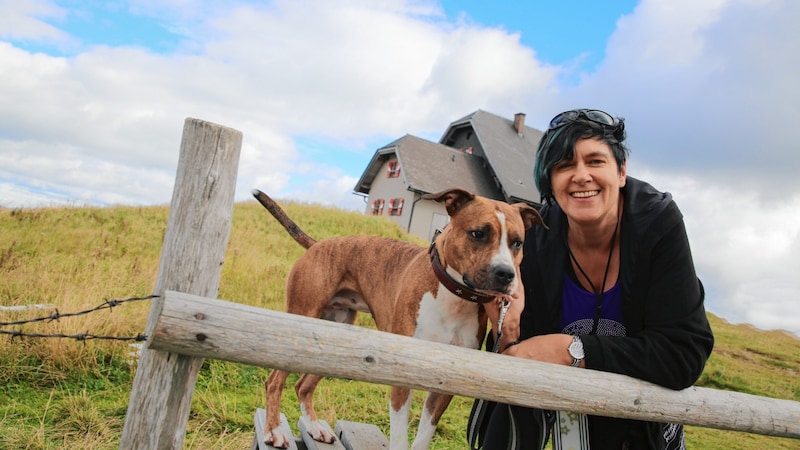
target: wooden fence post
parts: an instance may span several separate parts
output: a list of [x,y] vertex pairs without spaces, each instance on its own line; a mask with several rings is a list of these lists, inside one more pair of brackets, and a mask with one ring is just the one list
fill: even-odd
[[[167,290],[175,290],[202,296],[217,297],[222,265],[229,238],[242,137],[242,132],[193,118],[186,118],[184,126],[176,177],[154,294],[161,295]],[[123,449],[182,449],[194,386],[203,358],[148,349],[149,341],[163,306],[163,298],[153,299],[146,328],[148,339],[139,359],[119,447]]]

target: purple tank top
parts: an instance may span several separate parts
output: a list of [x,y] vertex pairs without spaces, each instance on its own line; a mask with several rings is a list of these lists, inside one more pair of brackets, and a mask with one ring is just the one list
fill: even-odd
[[[562,294],[562,309],[560,325],[563,333],[573,335],[591,335],[594,323],[598,299],[597,295],[586,290],[575,282],[565,273]],[[621,305],[621,284],[619,280],[614,286],[603,294],[601,313],[597,328],[597,335],[620,336],[626,335]]]

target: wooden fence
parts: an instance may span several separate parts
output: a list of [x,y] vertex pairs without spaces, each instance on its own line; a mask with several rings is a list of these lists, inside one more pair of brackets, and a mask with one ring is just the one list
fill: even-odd
[[147,325],[148,339],[137,369],[120,446],[124,449],[177,449],[182,447],[194,385],[204,357],[259,366],[481,398],[520,405],[615,417],[670,422],[800,439],[800,402],[697,387],[676,392],[625,376],[590,370],[582,370],[423,341],[377,331],[216,300],[220,271],[229,236],[241,134],[234,130],[187,118],[181,148],[181,154],[155,293],[162,296],[153,303]]

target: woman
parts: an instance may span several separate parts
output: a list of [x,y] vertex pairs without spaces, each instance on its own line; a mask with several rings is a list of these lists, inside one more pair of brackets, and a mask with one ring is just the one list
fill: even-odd
[[[544,202],[541,213],[549,230],[534,226],[526,237],[521,274],[524,286],[524,303],[516,299],[504,323],[500,349],[507,355],[628,375],[676,390],[691,386],[700,376],[713,347],[713,337],[703,305],[704,291],[695,271],[682,215],[670,195],[627,175],[624,120],[598,110],[577,109],[561,113],[552,120],[537,149],[534,178]],[[543,448],[554,421],[553,448],[567,447],[601,449],[664,449],[683,448],[683,426],[594,416],[571,415],[498,404],[491,413],[483,438],[484,450],[507,449],[511,428],[524,449]],[[499,314],[492,308],[488,308],[494,324]]]

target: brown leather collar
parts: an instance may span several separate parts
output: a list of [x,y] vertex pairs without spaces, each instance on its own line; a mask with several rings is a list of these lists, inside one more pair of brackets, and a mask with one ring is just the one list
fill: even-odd
[[486,303],[494,300],[497,296],[478,292],[456,281],[446,273],[441,263],[438,252],[435,246],[435,236],[434,240],[431,244],[429,251],[431,258],[431,262],[433,270],[438,279],[449,291],[463,299],[473,302],[480,303]]

